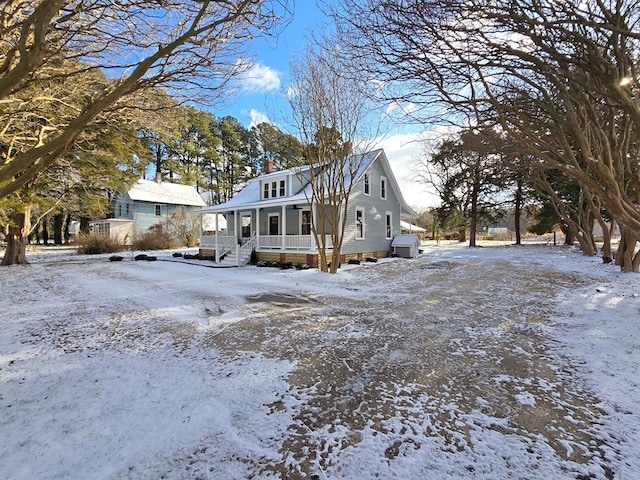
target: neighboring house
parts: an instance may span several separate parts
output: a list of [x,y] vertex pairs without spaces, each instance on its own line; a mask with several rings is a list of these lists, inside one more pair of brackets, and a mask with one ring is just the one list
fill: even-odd
[[[223,256],[228,263],[246,264],[254,249],[258,260],[299,263],[304,263],[318,267],[318,251],[311,229],[311,213],[321,207],[310,203],[309,167],[300,167],[293,169],[267,172],[252,180],[236,196],[226,203],[201,209],[199,213],[203,216],[200,244],[200,254],[215,256],[216,261],[220,261]],[[354,179],[348,206],[347,218],[341,253],[342,261],[369,257],[383,258],[391,255],[391,243],[395,236],[401,233],[400,218],[417,216],[403,198],[383,149],[365,154],[363,163]],[[327,244],[331,249],[331,239],[328,235]],[[220,227],[223,219],[227,228]]]
[[114,218],[92,222],[92,228],[94,233],[107,235],[126,244],[130,244],[136,231],[146,232],[158,228],[167,217],[181,208],[192,210],[206,206],[194,187],[190,186],[166,182],[145,180],[141,179],[126,192],[117,192],[114,199]]

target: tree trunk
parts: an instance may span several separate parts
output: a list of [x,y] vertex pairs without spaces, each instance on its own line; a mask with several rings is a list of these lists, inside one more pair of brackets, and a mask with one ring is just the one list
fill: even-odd
[[64,242],[67,246],[69,243],[70,237],[70,233],[69,230],[72,219],[70,214],[67,214],[64,223],[64,229],[63,234]]
[[589,237],[582,232],[580,232],[576,237],[580,245],[581,250],[585,256],[593,256],[596,254],[596,250],[595,245],[591,241]]
[[630,229],[621,225],[621,237],[615,258],[615,264],[620,267],[623,272],[634,272],[639,273],[640,269],[640,252],[634,255],[635,250],[638,239]]
[[461,244],[462,243],[466,242],[466,227],[463,227],[459,230],[458,235],[458,240]]
[[42,229],[43,246],[44,245],[48,245],[49,238],[48,223],[48,216],[44,216],[41,221]]
[[80,222],[80,229],[79,233],[89,234],[90,232],[90,219],[87,217],[81,217]]
[[54,245],[63,245],[63,237],[62,232],[64,224],[64,213],[58,213],[53,216],[54,240]]
[[7,239],[7,247],[4,256],[0,265],[5,266],[19,264],[28,264],[26,257],[26,249],[28,241],[28,237],[31,227],[31,222],[30,218],[31,212],[31,204],[26,204],[22,212],[14,214],[8,230]]
[[517,245],[521,245],[521,210],[523,198],[522,187],[522,179],[518,177],[516,188],[514,203],[514,224],[516,240],[515,243]]
[[561,229],[565,235],[565,239],[564,244],[572,246],[574,244],[575,240],[575,231],[566,223],[562,223],[561,225]]
[[478,194],[480,187],[480,183],[478,179],[478,171],[477,166],[474,172],[474,184],[472,185],[471,200],[470,218],[469,231],[469,247],[476,247],[477,228],[478,222]]

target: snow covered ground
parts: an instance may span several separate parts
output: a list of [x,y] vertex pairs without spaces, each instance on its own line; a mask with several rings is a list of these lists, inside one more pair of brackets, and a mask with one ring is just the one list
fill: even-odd
[[28,256],[32,265],[0,268],[0,479],[141,479],[350,478],[599,479],[634,479],[640,473],[640,275],[624,273],[572,248],[535,245],[467,248],[456,245],[428,245],[417,260],[394,259],[342,268],[338,274],[265,268],[210,268],[210,262],[178,262],[167,252],[154,262],[107,262],[107,256],[87,257],[67,253],[35,252]]

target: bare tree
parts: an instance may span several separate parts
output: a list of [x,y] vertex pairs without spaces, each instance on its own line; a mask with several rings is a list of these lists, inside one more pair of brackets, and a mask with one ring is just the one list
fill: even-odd
[[624,252],[619,252],[616,260],[624,271],[640,271],[640,255],[633,253],[640,237],[640,167],[636,153],[640,120],[638,53],[640,46],[640,4],[632,0],[542,1],[522,0],[487,2],[476,0],[461,2],[455,0],[402,2],[346,0],[338,15],[344,38],[351,40],[351,47],[370,60],[363,66],[386,84],[385,97],[398,102],[409,101],[423,108],[423,113],[432,113],[434,104],[442,105],[450,120],[463,125],[493,117],[511,137],[548,168],[553,168],[572,178],[596,198],[622,228]]
[[[367,153],[375,141],[380,124],[370,101],[375,85],[353,70],[353,65],[333,40],[324,39],[321,43],[308,46],[304,54],[291,65],[292,83],[289,93],[289,99],[296,128],[306,149],[307,166],[300,173],[310,185],[308,200],[311,206],[311,229],[318,246],[321,270],[335,273],[339,267],[343,239],[349,213],[349,196],[365,162]],[[331,246],[331,254],[327,256]]]
[[[0,145],[3,153],[0,162],[0,198],[18,190],[68,151],[88,126],[106,116],[139,106],[138,92],[161,85],[180,85],[180,91],[194,97],[194,91],[214,99],[235,75],[250,64],[242,59],[249,41],[259,35],[277,34],[277,26],[291,16],[287,0],[231,0],[222,2],[210,0],[168,0],[160,2],[149,0],[12,0],[0,6]],[[71,98],[47,89],[60,82],[83,88],[82,94]],[[83,82],[76,82],[91,75],[105,75],[101,85],[86,89]],[[61,108],[66,115],[59,115]]]

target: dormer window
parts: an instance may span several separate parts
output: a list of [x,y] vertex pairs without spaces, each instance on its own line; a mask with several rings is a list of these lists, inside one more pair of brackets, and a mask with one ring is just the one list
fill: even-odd
[[263,181],[262,186],[262,199],[277,198],[286,196],[286,179],[275,180]]

